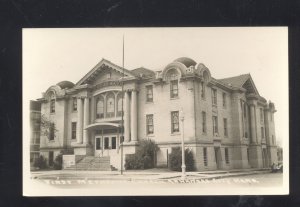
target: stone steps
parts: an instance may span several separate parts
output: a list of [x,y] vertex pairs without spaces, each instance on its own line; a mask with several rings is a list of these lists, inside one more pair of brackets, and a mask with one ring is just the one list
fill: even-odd
[[117,170],[116,168],[110,165],[110,157],[99,157],[87,156],[85,157],[76,163],[76,165],[66,168],[66,170],[81,170],[102,171],[108,171]]

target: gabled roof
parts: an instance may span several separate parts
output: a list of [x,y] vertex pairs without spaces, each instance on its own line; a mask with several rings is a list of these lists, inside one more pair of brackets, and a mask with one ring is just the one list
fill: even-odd
[[218,81],[220,81],[229,85],[236,87],[242,87],[245,82],[251,77],[250,74],[242,74],[242,75],[226,78],[222,79],[218,79]]
[[220,81],[226,84],[226,85],[235,87],[242,88],[242,87],[246,89],[249,93],[256,93],[258,96],[259,94],[254,83],[250,74],[242,74],[242,75],[226,78],[222,79],[218,79],[218,81]]
[[151,78],[155,77],[155,72],[149,69],[143,67],[139,67],[141,68],[137,68],[130,71],[136,76],[139,77],[147,78]]
[[78,86],[85,82],[85,81],[91,77],[95,76],[99,71],[100,70],[102,65],[106,65],[120,72],[122,74],[124,70],[124,75],[128,77],[135,77],[135,74],[130,71],[115,64],[111,62],[110,61],[103,58],[100,62],[81,79],[77,82],[75,86]]

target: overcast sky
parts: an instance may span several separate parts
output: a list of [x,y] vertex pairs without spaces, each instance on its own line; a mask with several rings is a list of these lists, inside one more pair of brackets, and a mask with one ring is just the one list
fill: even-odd
[[250,73],[261,96],[274,102],[277,110],[275,115],[276,133],[277,139],[288,140],[288,37],[287,28],[275,27],[268,28],[179,28],[117,29],[106,28],[102,29],[23,29],[23,67],[24,103],[41,97],[41,93],[46,91],[49,87],[61,81],[66,80],[76,83],[103,58],[107,59],[118,65],[122,66],[122,36],[125,35],[125,68],[134,69],[142,66],[154,70],[161,70],[168,64],[180,57],[190,57],[198,63],[203,63],[208,67],[213,77],[218,79],[242,74]]

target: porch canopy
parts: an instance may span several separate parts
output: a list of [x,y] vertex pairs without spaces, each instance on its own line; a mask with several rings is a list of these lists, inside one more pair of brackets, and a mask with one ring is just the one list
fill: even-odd
[[121,124],[115,123],[106,122],[102,122],[100,123],[96,123],[88,125],[85,129],[85,130],[89,130],[104,129],[111,129],[112,127],[121,128]]

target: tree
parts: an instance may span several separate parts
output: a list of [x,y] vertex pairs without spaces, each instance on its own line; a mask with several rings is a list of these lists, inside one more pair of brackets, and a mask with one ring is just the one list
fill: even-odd
[[[181,168],[182,162],[182,152],[180,147],[174,147],[176,148],[172,148],[172,151],[169,156],[170,163],[169,168],[172,170],[176,171],[180,171],[183,169]],[[186,150],[185,148],[185,157],[186,171],[194,171],[195,169],[194,165],[194,161],[193,154],[191,150],[187,148]]]
[[49,120],[44,114],[41,117],[41,124],[40,122],[41,128],[41,133],[43,136],[47,136],[49,140],[50,136],[54,136],[54,134],[58,131],[54,122]]
[[126,157],[125,162],[125,168],[128,169],[146,169],[153,168],[155,165],[155,155],[159,148],[154,141],[150,140],[141,140],[139,143],[139,145],[135,154],[130,155]]

